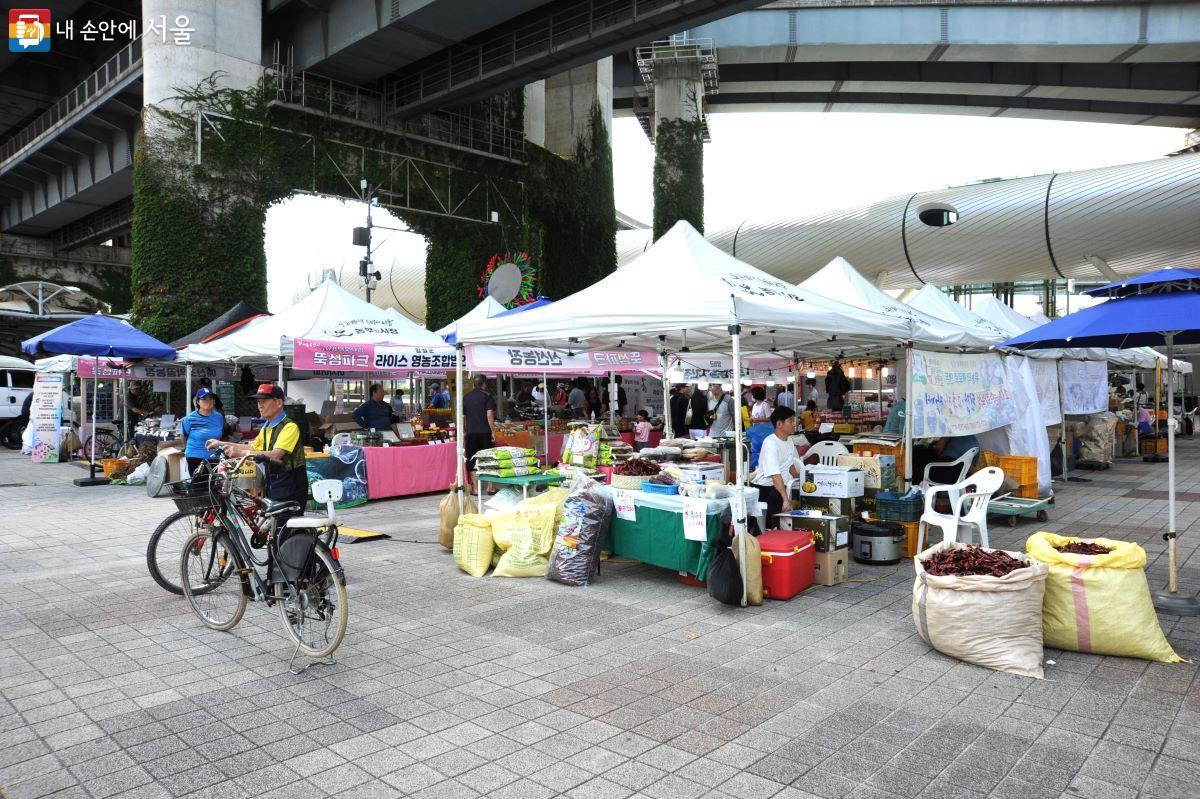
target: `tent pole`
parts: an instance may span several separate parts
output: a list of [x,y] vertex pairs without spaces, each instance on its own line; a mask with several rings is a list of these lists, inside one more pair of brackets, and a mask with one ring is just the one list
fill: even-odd
[[616,382],[616,373],[610,370],[609,375],[609,420],[610,424],[615,426],[617,413],[618,388]]
[[1174,332],[1169,332],[1165,335],[1167,347],[1168,385],[1167,391],[1168,413],[1168,531],[1165,536],[1168,544],[1168,590],[1167,594],[1158,593],[1154,594],[1154,603],[1156,607],[1170,613],[1193,616],[1200,615],[1200,597],[1179,597],[1177,576],[1178,566],[1175,500],[1176,496],[1175,471],[1175,436],[1176,420],[1174,414],[1173,377],[1174,367],[1173,350]]
[[1058,386],[1058,391],[1060,415],[1060,433],[1059,444],[1062,454],[1062,479],[1069,482],[1068,469],[1067,436],[1067,420],[1065,414],[1065,399],[1064,382],[1062,366],[1062,359],[1056,359]]
[[664,409],[664,437],[670,439],[674,437],[674,433],[670,413],[670,403],[668,373],[668,358],[665,352],[660,352],[660,359],[662,390]]
[[548,469],[550,460],[549,439],[549,415],[548,410],[549,400],[548,377],[547,373],[543,371],[543,398],[542,402],[543,408],[544,438],[545,462],[544,467]]
[[[739,547],[738,558],[743,587],[741,601],[741,607],[747,606],[747,588],[746,584],[747,568],[746,561],[747,557],[745,536],[747,536],[744,487],[746,475],[744,471],[745,466],[742,454],[742,423],[740,409],[734,415],[735,442],[735,483],[731,503],[734,534],[738,537]],[[732,340],[733,377],[735,391],[740,385],[742,371],[741,364],[740,325],[730,325],[729,330]]]
[[[133,437],[129,428],[128,404],[127,399],[128,395],[127,378],[123,376],[121,379],[122,405],[122,430],[120,438],[124,440],[121,448],[122,452],[131,442]],[[128,435],[130,440],[124,442],[125,436]],[[118,458],[122,454],[118,452]]]
[[462,489],[466,484],[465,449],[462,410],[464,365],[464,350],[462,344],[456,344],[456,362],[455,413],[457,472],[460,499],[462,495]]
[[184,411],[183,416],[186,416],[191,410],[192,384],[192,364],[188,363],[185,368],[185,392]]
[[915,410],[912,401],[913,397],[912,386],[913,360],[913,351],[910,344],[905,350],[906,375],[905,386],[906,393],[904,398],[905,404],[904,430],[903,441],[905,460],[904,478],[906,491],[911,487],[912,481],[913,450],[912,433],[912,421]]

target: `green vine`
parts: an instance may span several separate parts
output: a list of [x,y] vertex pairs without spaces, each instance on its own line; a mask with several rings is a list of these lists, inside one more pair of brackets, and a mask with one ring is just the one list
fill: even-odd
[[657,121],[655,136],[655,157],[653,173],[653,234],[655,241],[680,220],[686,220],[698,231],[703,232],[704,212],[703,161],[703,121],[699,119],[670,119],[662,118]]

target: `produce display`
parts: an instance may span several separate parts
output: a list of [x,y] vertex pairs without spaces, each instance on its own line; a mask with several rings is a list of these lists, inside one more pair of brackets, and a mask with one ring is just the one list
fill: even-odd
[[663,471],[650,477],[647,482],[662,485],[678,485],[678,480],[674,475],[668,472]]
[[988,550],[975,546],[965,546],[959,549],[944,550],[935,554],[922,562],[925,572],[933,576],[956,576],[979,575],[1002,577],[1016,570],[1027,567],[1028,564],[1014,558],[1002,550]]
[[596,467],[599,456],[599,448],[602,435],[602,425],[580,423],[571,425],[569,434],[564,438],[560,462],[569,465],[586,467],[590,469]]
[[1068,543],[1054,547],[1057,551],[1065,553],[1083,555],[1099,555],[1108,554],[1114,550],[1112,548],[1084,541],[1072,541]]
[[622,476],[643,476],[650,477],[659,474],[661,470],[658,465],[648,460],[640,458],[632,458],[617,466],[614,470],[614,474]]

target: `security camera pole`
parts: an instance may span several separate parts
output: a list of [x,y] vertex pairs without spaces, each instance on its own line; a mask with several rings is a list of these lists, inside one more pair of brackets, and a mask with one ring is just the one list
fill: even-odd
[[372,279],[377,281],[381,280],[381,272],[372,272],[371,268],[372,264],[371,233],[373,227],[372,216],[372,198],[369,193],[367,180],[363,178],[360,183],[363,199],[367,205],[367,227],[356,227],[353,231],[353,245],[366,247],[366,257],[360,261],[359,272],[364,281],[366,302],[371,303],[372,285]]

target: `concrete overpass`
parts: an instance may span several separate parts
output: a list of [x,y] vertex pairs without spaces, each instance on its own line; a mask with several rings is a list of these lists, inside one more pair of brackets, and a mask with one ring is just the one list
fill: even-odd
[[[779,2],[689,29],[688,37],[713,41],[719,66],[720,90],[704,98],[707,112],[772,110],[943,113],[1190,127],[1200,126],[1200,4],[1173,2],[976,2],[936,4],[919,0],[796,0]],[[614,61],[614,106],[616,114],[648,114],[647,92],[631,53],[622,53]]]

